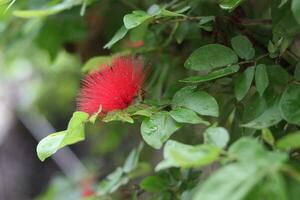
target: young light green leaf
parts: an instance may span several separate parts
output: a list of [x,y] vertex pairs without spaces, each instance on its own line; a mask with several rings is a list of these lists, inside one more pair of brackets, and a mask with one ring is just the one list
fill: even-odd
[[177,130],[180,128],[180,125],[174,121],[171,117],[168,112],[159,112],[148,118],[144,120],[143,121],[141,127],[141,133],[143,138],[147,144],[156,149],[160,149],[165,141],[167,141],[170,136]]
[[234,73],[238,71],[240,67],[238,66],[240,65],[234,65],[230,66],[217,70],[211,72],[206,75],[200,76],[194,76],[186,78],[182,80],[180,80],[180,82],[191,83],[199,83],[208,81],[217,79],[222,77],[227,76]]
[[152,17],[154,17],[153,16],[141,10],[137,10],[135,11],[134,11],[130,14],[126,14],[123,19],[124,25],[126,29],[131,29],[136,27],[140,25],[144,22]]
[[296,149],[300,148],[300,131],[295,131],[297,132],[287,134],[287,135],[277,141],[276,146],[281,149]]
[[232,10],[238,6],[239,6],[239,4],[244,0],[221,0],[219,4],[222,9],[231,10]]
[[[199,167],[210,164],[211,163],[215,161],[219,158],[220,150],[219,148],[211,145],[200,145],[196,146],[188,145],[177,142],[173,140],[167,140],[169,141],[165,144],[164,151],[164,160],[161,162],[156,166],[156,170],[159,170],[170,167],[182,167],[186,168],[193,167]],[[168,165],[164,164],[167,163]]]
[[284,92],[281,98],[280,103],[280,110],[281,114],[286,121],[292,124],[300,125],[300,86],[295,84],[288,86],[287,88]]
[[196,112],[201,115],[205,115],[217,117],[219,113],[219,110],[218,105],[214,97],[203,91],[195,91],[195,87],[188,86],[181,89],[174,95],[172,102],[172,106],[175,107],[185,107],[195,111]]
[[159,176],[155,175],[153,176],[148,176],[143,179],[140,184],[141,189],[142,189],[149,192],[160,192],[166,190],[168,187],[168,182],[164,179]]
[[198,116],[195,112],[189,109],[179,107],[174,109],[169,112],[171,117],[176,121],[180,123],[184,123],[197,124],[201,123],[207,126],[211,124],[209,122],[204,120]]
[[93,57],[86,62],[82,68],[81,71],[87,73],[85,72],[90,72],[94,70],[100,70],[101,68],[111,64],[113,57],[111,56],[95,56],[97,57]]
[[222,67],[224,67],[237,63],[238,59],[237,55],[235,54],[233,50],[225,46],[218,44],[209,44],[199,48],[192,53],[186,61],[184,65],[186,68],[195,70],[200,71],[209,71],[215,68]]
[[27,18],[40,17],[44,17],[49,15],[56,14],[64,10],[72,8],[73,6],[80,5],[82,2],[82,0],[65,0],[60,3],[53,6],[45,9],[33,10],[17,10],[13,11],[13,14],[18,17]]
[[266,128],[262,130],[262,137],[265,142],[272,146],[274,146],[275,141],[274,137],[272,133],[269,129]]
[[231,43],[232,47],[237,54],[240,58],[248,60],[252,59],[255,55],[255,49],[254,49],[252,44],[249,39],[246,36],[240,35],[237,36],[231,39]]
[[252,80],[253,80],[255,67],[253,66],[246,69],[243,74],[238,76],[235,82],[234,89],[235,95],[238,101],[242,100],[244,98],[251,86]]
[[128,113],[124,110],[114,110],[116,111],[112,111],[107,114],[102,120],[102,121],[108,123],[106,122],[117,121],[121,121],[130,123],[134,123],[134,121],[129,114],[130,113]]
[[128,31],[128,29],[124,26],[122,26],[115,34],[112,38],[104,47],[105,50],[106,48],[109,49],[116,43],[123,38],[124,38]]
[[47,158],[54,154],[56,151],[65,146],[84,140],[84,125],[87,120],[89,115],[87,113],[78,111],[74,112],[72,117],[68,125],[68,126],[67,130],[51,134],[41,140],[37,146],[37,154],[40,160],[43,161]]
[[265,90],[268,86],[269,85],[269,81],[267,72],[266,67],[264,64],[260,64],[256,66],[255,73],[255,82],[256,88],[261,97],[262,96]]
[[229,135],[226,129],[222,127],[211,127],[207,129],[206,129],[204,133],[203,132],[204,138],[204,142],[205,144],[209,144],[214,145],[220,148],[225,148],[229,141]]

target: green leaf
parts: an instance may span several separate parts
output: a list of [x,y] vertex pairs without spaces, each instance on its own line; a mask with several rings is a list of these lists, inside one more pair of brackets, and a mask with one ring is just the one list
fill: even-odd
[[106,66],[111,64],[113,57],[111,56],[96,56],[98,57],[93,57],[87,61],[84,65],[81,70],[83,72],[90,72],[94,70],[99,70]]
[[272,146],[274,146],[275,140],[272,133],[269,129],[266,128],[262,130],[262,137],[265,142]]
[[267,72],[266,67],[264,64],[258,64],[260,65],[256,66],[255,75],[255,80],[256,88],[258,92],[260,95],[261,96],[262,96],[266,88],[268,87],[269,81]]
[[204,138],[204,142],[205,144],[209,144],[214,145],[220,148],[225,148],[229,141],[229,135],[226,129],[222,127],[211,127],[207,129],[206,129],[204,133],[203,132]]
[[164,148],[164,160],[159,163],[156,167],[156,170],[159,170],[170,167],[182,167],[186,168],[193,167],[199,167],[207,165],[215,161],[219,158],[220,150],[219,148],[211,145],[200,145],[196,146],[188,145],[177,142],[173,140],[168,140]]
[[131,151],[125,162],[123,167],[123,171],[126,173],[128,173],[132,171],[137,167],[139,158],[140,156],[140,154],[143,148],[144,144],[141,142],[139,146]]
[[295,131],[297,132],[287,134],[287,135],[277,141],[276,146],[281,149],[296,149],[300,148],[300,131]]
[[51,134],[41,140],[37,146],[37,154],[40,160],[43,161],[47,158],[54,154],[56,151],[68,145],[84,140],[84,125],[90,115],[86,114],[88,113],[76,111],[78,112],[74,112],[72,117],[68,125],[68,126],[67,130]]
[[296,80],[300,81],[300,62],[298,62],[295,68],[294,77]]
[[134,11],[130,14],[126,14],[123,19],[124,24],[125,28],[130,29],[134,28],[138,26],[144,22],[152,17],[154,17],[153,16],[141,10],[135,10],[137,11]]
[[298,0],[292,0],[291,7],[291,9],[296,20],[297,20],[298,24],[300,24],[300,1]]
[[143,147],[143,143],[139,143],[141,144],[136,148],[131,151],[124,164],[123,168],[119,167],[105,178],[105,179],[100,182],[97,189],[97,195],[105,195],[111,193],[112,193],[117,190],[120,186],[127,184],[130,179],[135,178],[135,177],[145,173],[148,173],[148,165],[143,164],[138,162],[140,154],[141,151]]
[[253,65],[252,67],[248,67],[244,72],[243,74],[238,76],[235,82],[234,89],[235,95],[238,101],[242,100],[244,98],[251,86],[252,80],[253,80],[255,67]]
[[249,39],[246,36],[240,35],[231,39],[231,44],[234,50],[240,58],[248,60],[252,59],[255,55],[255,49],[254,49],[252,44]]
[[128,113],[124,110],[114,110],[116,111],[112,111],[107,114],[102,120],[102,121],[108,123],[106,122],[117,121],[121,121],[130,123],[134,123],[134,121],[129,114],[130,113]]
[[80,5],[82,2],[82,0],[65,0],[61,3],[57,4],[56,5],[45,9],[35,10],[17,10],[13,11],[13,14],[18,17],[27,18],[40,17],[44,17],[50,15],[56,14],[64,10],[72,8],[73,6]]
[[278,65],[268,65],[267,68],[268,76],[270,83],[278,85],[284,85],[288,83],[289,79],[289,75],[287,71],[285,69]]
[[238,71],[240,67],[238,66],[240,65],[234,65],[230,66],[217,70],[211,72],[206,75],[200,76],[194,76],[186,78],[182,80],[180,80],[180,82],[191,83],[199,83],[208,81],[220,78],[226,76],[227,76],[234,73]]
[[103,47],[109,49],[116,43],[123,38],[124,38],[128,31],[128,29],[124,26],[122,26],[115,34],[112,38],[112,39]]
[[283,94],[280,101],[280,111],[284,119],[288,122],[292,124],[300,125],[300,86],[295,84],[294,84],[292,85],[291,85],[287,88],[286,89]]
[[210,125],[210,123],[206,121],[201,118],[193,111],[189,109],[183,108],[178,107],[170,111],[170,116],[176,121],[180,123],[184,123],[197,124],[201,123],[206,125]]
[[221,0],[219,4],[222,9],[231,10],[232,10],[238,6],[239,6],[239,4],[244,0]]
[[180,125],[175,122],[171,117],[168,112],[159,112],[148,118],[144,120],[143,121],[141,127],[141,132],[142,136],[146,143],[156,149],[160,149],[165,141],[167,141],[170,136],[177,130],[180,128]]
[[122,168],[118,167],[115,171],[108,175],[105,180],[101,181],[98,187],[97,192],[98,195],[104,195],[109,193],[113,193],[115,191],[121,186],[127,184],[129,180],[127,176],[124,176],[124,172],[123,172]]
[[159,176],[155,175],[156,176],[148,176],[143,179],[140,184],[141,189],[142,189],[149,192],[160,192],[165,190],[168,189],[168,182],[166,180]]
[[252,189],[266,177],[271,176],[276,172],[278,172],[283,163],[287,158],[287,154],[276,152],[268,152],[253,138],[244,137],[240,139],[231,146],[229,150],[229,155],[230,155],[238,160],[221,168],[207,179],[204,183],[195,188],[192,200],[204,199],[215,200],[221,200],[225,199],[236,200],[243,200]]
[[269,127],[274,125],[280,122],[282,119],[280,112],[278,103],[276,101],[273,105],[266,110],[257,118],[245,124],[244,124],[240,126],[250,128],[257,129],[261,129]]
[[91,122],[93,125],[95,123],[98,117],[102,110],[102,105],[100,105],[98,111],[91,116],[90,115],[89,122]]
[[209,71],[215,68],[222,67],[223,67],[237,63],[238,59],[237,55],[235,54],[233,50],[225,46],[218,44],[209,44],[199,48],[192,53],[186,61],[184,65],[186,68],[195,70],[200,71]]
[[172,102],[172,106],[175,107],[185,107],[195,111],[196,112],[201,115],[205,115],[217,117],[219,113],[219,110],[218,105],[214,97],[211,96],[207,93],[203,91],[195,91],[196,87],[190,86],[180,89],[174,96]]

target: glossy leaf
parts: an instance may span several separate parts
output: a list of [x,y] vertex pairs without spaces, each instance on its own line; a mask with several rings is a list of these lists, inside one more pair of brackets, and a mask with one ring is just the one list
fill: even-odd
[[214,97],[211,96],[207,93],[203,91],[195,91],[195,87],[189,86],[179,90],[174,96],[172,102],[172,106],[175,107],[185,107],[195,111],[196,112],[201,115],[205,115],[217,117],[219,113],[219,110],[218,105]]
[[231,10],[237,7],[243,0],[221,0],[219,4],[222,9]]
[[199,48],[192,53],[186,61],[184,65],[186,68],[195,70],[200,71],[209,71],[215,68],[222,67],[224,67],[237,63],[238,59],[237,55],[235,54],[233,50],[225,46],[218,44],[209,44]]
[[278,103],[274,103],[273,105],[266,110],[257,118],[247,123],[242,125],[244,127],[257,129],[261,129],[269,127],[274,125],[278,123],[282,120],[282,116],[281,116]]

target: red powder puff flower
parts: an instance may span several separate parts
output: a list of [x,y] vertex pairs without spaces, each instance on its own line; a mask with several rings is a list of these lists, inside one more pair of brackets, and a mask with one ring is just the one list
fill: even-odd
[[83,86],[79,94],[78,103],[78,110],[89,113],[91,115],[98,112],[100,105],[102,108],[101,112],[106,113],[118,109],[124,109],[134,102],[134,98],[138,95],[141,90],[142,85],[145,78],[145,74],[143,70],[143,64],[141,60],[137,60],[130,58],[121,57],[116,59],[112,62],[111,66],[107,66],[103,68],[99,71],[93,73],[87,76],[83,81]]

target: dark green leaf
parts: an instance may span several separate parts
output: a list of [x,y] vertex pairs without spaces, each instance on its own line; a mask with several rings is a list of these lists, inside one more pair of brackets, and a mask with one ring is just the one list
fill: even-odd
[[184,65],[186,68],[195,70],[200,71],[209,71],[215,68],[222,67],[223,67],[234,64],[238,61],[238,57],[237,56],[232,49],[229,48],[225,46],[218,44],[210,44],[203,46],[194,51],[186,61]]
[[296,20],[297,20],[298,24],[300,24],[300,1],[298,0],[292,0],[291,9]]
[[266,110],[257,118],[247,123],[242,125],[244,127],[257,129],[261,129],[269,127],[274,125],[280,122],[282,119],[280,112],[278,103],[275,102],[273,105]]
[[238,101],[242,100],[244,98],[251,86],[252,80],[253,80],[255,67],[253,65],[252,67],[248,67],[242,75],[238,76],[235,82],[234,88],[235,94],[236,97]]
[[282,85],[287,84],[287,83],[289,79],[289,75],[287,71],[285,69],[278,65],[268,65],[267,68],[268,76],[270,83],[278,85]]
[[116,43],[123,38],[124,38],[128,31],[125,26],[122,26],[115,34],[112,38],[104,47],[105,48],[109,49]]
[[295,84],[294,85],[290,85],[284,92],[280,101],[280,111],[284,119],[288,122],[292,124],[300,125],[300,86]]
[[213,71],[206,75],[200,76],[194,76],[186,78],[182,80],[180,80],[180,82],[191,83],[199,83],[208,81],[212,80],[226,76],[227,76],[234,73],[238,71],[240,67],[238,66],[240,65],[233,65],[217,70]]
[[142,189],[149,192],[160,192],[166,190],[168,187],[168,182],[164,179],[158,176],[148,176],[143,179],[140,184],[141,189]]
[[259,94],[262,96],[266,88],[268,87],[269,81],[267,72],[266,67],[264,64],[258,64],[260,65],[256,66],[255,75],[255,80],[256,88]]
[[300,62],[298,62],[295,68],[294,77],[296,80],[300,81]]
[[217,117],[219,113],[219,110],[218,105],[214,97],[211,96],[207,93],[203,91],[195,91],[195,87],[188,86],[179,90],[174,96],[172,102],[172,106],[175,107],[182,106],[190,109],[193,110],[199,114],[202,115],[214,116]]
[[240,35],[231,39],[231,44],[234,50],[240,58],[248,60],[252,59],[255,55],[255,49],[254,49],[252,44],[246,36]]

